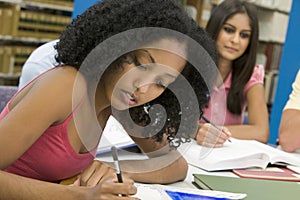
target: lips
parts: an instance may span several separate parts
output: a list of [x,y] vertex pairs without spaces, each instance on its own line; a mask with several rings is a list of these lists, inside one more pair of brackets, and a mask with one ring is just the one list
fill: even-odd
[[134,96],[134,94],[130,94],[129,92],[123,91],[122,92],[124,98],[124,102],[129,105],[131,105],[129,106],[135,105],[137,104],[137,100]]
[[238,49],[226,46],[225,47],[226,49],[231,52],[238,52]]

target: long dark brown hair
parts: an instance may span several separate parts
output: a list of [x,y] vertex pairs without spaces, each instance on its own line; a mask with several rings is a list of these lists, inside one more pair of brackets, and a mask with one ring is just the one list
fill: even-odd
[[227,101],[227,107],[229,111],[235,114],[241,114],[242,110],[243,91],[245,86],[249,80],[253,72],[256,62],[256,57],[258,42],[258,31],[259,33],[257,14],[256,7],[250,3],[242,0],[226,0],[212,10],[211,16],[206,27],[207,32],[211,35],[214,40],[217,40],[219,34],[222,27],[226,21],[236,14],[239,13],[247,14],[250,20],[251,31],[251,35],[249,44],[246,50],[242,56],[233,61],[232,68],[232,83],[228,94]]

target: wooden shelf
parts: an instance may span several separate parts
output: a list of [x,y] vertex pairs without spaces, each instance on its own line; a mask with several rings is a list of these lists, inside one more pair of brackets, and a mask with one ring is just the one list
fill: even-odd
[[25,8],[30,7],[34,7],[50,9],[64,11],[72,12],[73,11],[73,7],[64,6],[60,5],[48,4],[48,3],[32,2],[22,2],[20,3],[21,7]]
[[63,0],[0,0],[0,21],[1,25],[0,32],[0,85],[13,84],[17,84],[23,65],[32,52],[39,46],[45,43],[58,38],[62,32],[71,21],[71,19],[73,8],[73,1]]
[[1,36],[0,34],[0,40],[5,41],[19,42],[30,43],[45,43],[51,41],[52,39],[47,38],[43,38],[27,37],[22,37],[6,36]]
[[23,1],[21,0],[0,0],[0,3],[6,3],[15,4],[19,4]]

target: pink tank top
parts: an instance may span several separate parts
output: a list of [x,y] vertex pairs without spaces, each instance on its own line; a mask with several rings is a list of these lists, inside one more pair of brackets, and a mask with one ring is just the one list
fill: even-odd
[[[22,176],[51,182],[55,182],[63,179],[71,177],[83,171],[94,160],[96,153],[96,148],[91,151],[92,152],[81,154],[74,150],[69,141],[68,134],[68,125],[74,114],[77,110],[82,104],[85,99],[84,97],[81,102],[77,106],[74,110],[66,119],[63,123],[54,126],[50,126],[32,146],[18,159],[11,165],[4,170],[4,171],[20,175]],[[9,112],[9,102],[3,110],[0,116],[0,120],[6,116]]]

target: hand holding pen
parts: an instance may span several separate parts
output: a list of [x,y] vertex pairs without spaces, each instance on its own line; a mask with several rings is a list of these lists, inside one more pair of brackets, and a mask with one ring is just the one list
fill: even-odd
[[231,134],[229,130],[225,127],[220,128],[214,124],[203,115],[203,112],[200,117],[207,123],[203,124],[199,124],[198,129],[198,131],[195,139],[197,140],[198,144],[208,147],[221,147],[227,141],[231,142],[230,138],[231,136]]
[[[115,168],[118,181],[118,183],[123,183],[123,180],[120,167],[118,157],[117,150],[115,146],[112,146],[111,149],[112,154],[114,162],[114,164]],[[124,196],[123,197],[127,195],[121,194],[117,195],[120,197]]]

